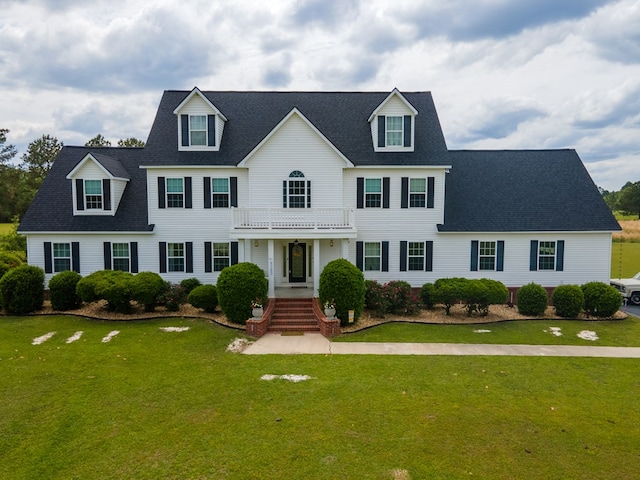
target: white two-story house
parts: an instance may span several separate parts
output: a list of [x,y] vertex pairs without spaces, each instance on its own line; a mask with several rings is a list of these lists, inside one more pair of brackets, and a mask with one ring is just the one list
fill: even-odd
[[316,297],[321,270],[332,259],[346,258],[363,271],[366,278],[380,281],[405,280],[415,287],[442,277],[493,278],[514,289],[532,281],[547,287],[609,280],[612,232],[620,229],[574,150],[448,151],[430,92],[236,92],[201,91],[196,88],[191,91],[165,91],[145,148],[106,148],[64,147],[18,229],[27,236],[29,263],[44,268],[47,280],[57,272],[73,269],[84,275],[103,269],[156,272],[173,283],[192,276],[214,285],[222,268],[243,261],[259,264],[269,281],[269,297],[289,287],[307,287]]

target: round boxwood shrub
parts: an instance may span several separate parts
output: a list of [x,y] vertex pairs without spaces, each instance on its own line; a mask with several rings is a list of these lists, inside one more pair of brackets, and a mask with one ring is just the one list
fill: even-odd
[[78,295],[84,302],[88,303],[103,299],[107,301],[107,309],[122,313],[126,313],[130,310],[131,292],[131,280],[133,277],[132,273],[122,271],[102,270],[93,273],[82,278],[76,285],[76,291]]
[[160,297],[166,289],[167,285],[160,275],[155,272],[138,272],[130,281],[131,293],[132,299],[144,306],[145,311],[150,312],[154,311]]
[[192,290],[198,286],[202,285],[201,281],[197,278],[193,277],[195,278],[191,278],[183,279],[179,284],[182,288],[187,296],[191,293]]
[[455,277],[453,278],[444,278],[436,280],[434,284],[434,294],[436,303],[440,303],[444,305],[445,309],[445,314],[449,316],[451,306],[460,301],[463,297],[465,287],[468,280],[461,277]]
[[206,284],[195,287],[188,296],[188,303],[197,308],[201,308],[208,313],[212,313],[216,310],[218,303],[217,289],[214,285]]
[[64,311],[65,310],[72,310],[80,307],[82,301],[76,292],[76,287],[81,278],[80,274],[74,271],[64,271],[53,276],[50,280],[48,285],[50,294],[51,306],[54,310]]
[[553,290],[552,297],[552,302],[555,308],[557,315],[564,318],[576,318],[581,311],[584,303],[584,295],[580,286],[576,285],[560,285]]
[[345,259],[337,259],[328,263],[323,269],[320,275],[319,282],[319,299],[321,304],[333,300],[336,306],[336,315],[341,321],[341,325],[346,326],[349,320],[349,310],[354,310],[354,322],[357,322],[361,315],[364,308],[366,287],[363,273],[354,265]]
[[519,288],[517,292],[517,304],[518,312],[524,315],[536,316],[540,316],[544,314],[548,304],[548,298],[546,290],[542,286],[532,282]]
[[0,278],[9,270],[25,264],[24,260],[21,257],[21,252],[5,251],[0,251]]
[[0,304],[8,313],[20,315],[36,311],[42,307],[44,299],[44,271],[39,267],[27,265],[23,265],[7,271],[0,280]]
[[76,286],[76,293],[84,303],[89,303],[97,301],[101,298],[95,293],[95,286],[99,279],[106,274],[108,274],[109,270],[100,270],[83,277],[78,282]]
[[435,292],[435,288],[433,283],[426,283],[422,285],[420,292],[420,296],[422,303],[425,308],[430,310],[434,308],[436,301]]
[[584,309],[588,316],[605,317],[611,317],[617,312],[622,305],[623,301],[620,292],[614,287],[602,282],[590,282],[581,286],[584,296]]
[[242,262],[225,268],[221,271],[216,285],[219,304],[223,312],[229,321],[235,323],[244,325],[247,319],[251,317],[251,302],[257,299],[263,304],[266,302],[268,290],[268,281],[262,269],[258,266],[249,262]]

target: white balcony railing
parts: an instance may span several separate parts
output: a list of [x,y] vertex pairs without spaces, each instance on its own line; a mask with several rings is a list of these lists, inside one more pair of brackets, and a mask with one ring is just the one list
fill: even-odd
[[270,207],[260,208],[247,208],[241,207],[232,209],[232,228],[238,229],[355,229],[354,208],[274,208]]

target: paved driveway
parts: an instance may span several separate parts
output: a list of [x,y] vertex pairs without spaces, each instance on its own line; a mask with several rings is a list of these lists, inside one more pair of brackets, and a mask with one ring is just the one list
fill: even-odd
[[640,306],[634,305],[629,304],[629,305],[623,307],[622,310],[629,314],[634,316],[636,317],[640,317]]

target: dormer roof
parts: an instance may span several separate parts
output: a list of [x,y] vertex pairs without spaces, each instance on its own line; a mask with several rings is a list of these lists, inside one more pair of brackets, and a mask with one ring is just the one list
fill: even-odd
[[373,121],[373,120],[378,113],[384,106],[387,103],[396,95],[406,106],[410,110],[414,116],[418,114],[418,111],[414,107],[400,92],[397,88],[394,88],[392,92],[379,104],[371,114],[368,119],[369,122]]
[[108,178],[126,181],[130,181],[130,176],[119,160],[115,158],[102,154],[92,152],[88,152],[82,159],[71,171],[66,177],[68,179],[73,179],[78,171],[88,162],[94,162],[105,174]]
[[227,119],[221,111],[197,88],[199,87],[195,87],[174,110],[173,113],[177,115],[190,100],[195,96],[199,97],[210,107],[214,114],[219,115],[222,120],[227,121]]

